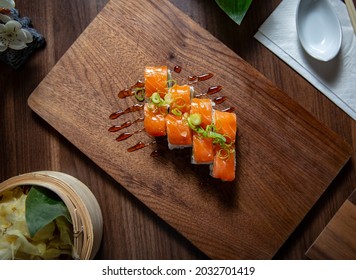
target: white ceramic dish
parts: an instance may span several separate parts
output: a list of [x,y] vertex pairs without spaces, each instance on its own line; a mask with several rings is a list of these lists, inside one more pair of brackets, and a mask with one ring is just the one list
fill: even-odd
[[296,19],[296,23],[299,40],[305,51],[311,56],[321,61],[329,61],[337,55],[341,47],[342,37],[342,32],[339,20],[328,0],[300,0],[297,8]]

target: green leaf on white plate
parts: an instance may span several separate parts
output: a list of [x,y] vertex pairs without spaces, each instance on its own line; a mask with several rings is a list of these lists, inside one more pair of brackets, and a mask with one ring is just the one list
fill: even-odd
[[41,229],[54,220],[58,217],[63,216],[71,223],[71,219],[70,214],[66,206],[59,196],[53,192],[45,188],[41,187],[36,187],[32,186],[30,190],[26,199],[26,221],[31,238]]
[[215,0],[216,2],[225,13],[233,20],[238,24],[240,25],[252,1],[253,0]]

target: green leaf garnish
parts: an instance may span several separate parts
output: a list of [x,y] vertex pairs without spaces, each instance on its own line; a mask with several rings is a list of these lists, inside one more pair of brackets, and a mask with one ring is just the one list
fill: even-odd
[[215,1],[224,12],[233,20],[239,25],[240,25],[249,7],[252,2],[252,0],[215,0]]
[[63,216],[71,223],[71,218],[68,210],[66,206],[62,200],[53,192],[47,189],[33,186],[30,190],[26,199],[26,221],[31,237],[32,237],[41,229],[54,220],[58,217]]

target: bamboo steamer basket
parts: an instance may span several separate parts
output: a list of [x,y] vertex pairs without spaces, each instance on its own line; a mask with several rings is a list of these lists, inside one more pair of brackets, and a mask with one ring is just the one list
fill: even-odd
[[101,209],[94,195],[87,186],[73,176],[64,173],[53,171],[38,171],[24,174],[10,178],[0,184],[0,195],[3,191],[13,189],[14,187],[27,185],[44,187],[56,193],[63,201],[67,207],[71,216],[73,225],[74,249],[74,258],[84,260],[93,259],[99,249],[101,243],[103,227],[103,221]]

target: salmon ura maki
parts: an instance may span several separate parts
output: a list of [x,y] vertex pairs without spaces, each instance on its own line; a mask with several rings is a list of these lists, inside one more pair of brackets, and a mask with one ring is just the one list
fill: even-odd
[[235,142],[236,138],[237,125],[236,114],[232,113],[215,110],[213,116],[213,121],[216,127],[216,132],[221,134],[225,136],[226,138],[226,143],[228,144],[234,142]]
[[144,104],[144,128],[147,134],[151,136],[156,137],[165,136],[166,134],[166,122],[165,118],[167,114],[167,106],[164,106],[156,107],[149,103]]
[[[215,104],[210,98],[199,98],[207,94],[200,94],[194,97],[194,88],[190,85],[179,85],[172,81],[170,73],[166,65],[157,67],[146,67],[144,75],[145,80],[132,87],[134,94],[138,101],[145,102],[143,107],[144,113],[144,129],[149,136],[156,137],[167,137],[168,145],[169,149],[192,147],[192,151],[191,164],[206,164],[210,165],[210,173],[212,177],[225,181],[231,181],[235,179],[236,154],[235,149],[236,134],[237,128],[236,114],[229,111],[220,111],[214,109]],[[207,96],[221,90],[221,86],[208,88]],[[138,147],[146,147],[144,143],[140,142]],[[207,75],[201,75],[203,78]]]
[[218,145],[217,144],[217,149],[216,147],[217,152],[214,158],[213,164],[211,166],[211,176],[215,178],[220,179],[224,181],[233,181],[235,178],[235,171],[236,161],[235,150],[230,151],[228,152],[223,148]]
[[177,116],[172,114],[168,114],[166,117],[166,123],[167,135],[168,145],[169,149],[173,149],[191,147],[192,143],[192,133],[190,128],[187,122],[183,116]]
[[173,149],[191,147],[192,145],[192,133],[190,128],[186,120],[186,116],[189,115],[190,110],[191,106],[191,100],[193,93],[193,88],[188,85],[173,85],[169,90],[167,95],[165,99],[169,104],[169,113],[166,117],[166,124],[168,145],[169,149]]
[[235,168],[236,164],[235,145],[237,125],[236,118],[236,114],[227,112],[223,112],[215,110],[213,120],[216,128],[216,132],[225,137],[225,143],[218,143],[215,148],[214,162],[211,166],[211,176],[225,181],[231,181],[235,179]]
[[[200,134],[194,131],[193,138],[192,161],[193,164],[208,164],[212,163],[214,157],[213,148],[213,139],[208,137],[204,137]],[[190,114],[194,116],[194,115],[199,114],[201,117],[201,121],[200,125],[204,130],[208,126],[212,124],[213,106],[213,102],[209,99],[205,99],[193,98],[191,104],[191,109]]]
[[165,136],[166,134],[166,122],[165,118],[168,113],[169,104],[163,99],[167,94],[169,89],[170,72],[166,66],[160,66],[156,67],[146,67],[144,77],[145,77],[144,86],[144,95],[147,102],[144,107],[144,128],[147,134],[154,137]]
[[167,66],[158,66],[154,67],[146,67],[144,76],[145,80],[145,96],[147,97],[151,97],[153,93],[157,93],[163,98],[167,92],[170,79],[170,73]]
[[188,85],[175,85],[170,88],[168,93],[169,95],[167,99],[169,100],[170,104],[170,111],[172,114],[179,115],[186,113],[189,113],[191,106],[191,100],[194,94],[194,88]]

